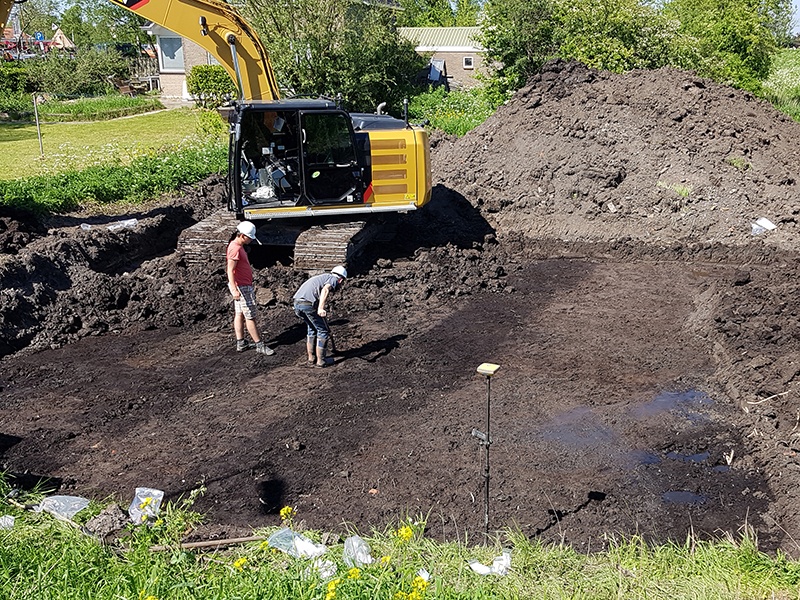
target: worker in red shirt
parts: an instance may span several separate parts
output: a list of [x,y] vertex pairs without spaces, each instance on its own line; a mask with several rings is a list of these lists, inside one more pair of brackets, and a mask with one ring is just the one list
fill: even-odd
[[[261,340],[258,326],[256,321],[257,311],[257,306],[253,284],[252,269],[244,247],[256,239],[256,226],[250,221],[241,221],[237,227],[237,234],[227,247],[227,271],[228,287],[234,301],[235,314],[233,324],[237,341],[236,348],[237,352],[241,352],[255,346],[257,354],[274,355],[274,350],[270,348]],[[247,342],[244,338],[245,326],[254,344]]]

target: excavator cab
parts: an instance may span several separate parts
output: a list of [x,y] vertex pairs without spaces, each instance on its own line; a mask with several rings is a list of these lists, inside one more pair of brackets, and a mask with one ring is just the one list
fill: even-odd
[[363,203],[368,176],[368,162],[358,144],[350,116],[326,100],[310,101],[278,101],[237,105],[230,114],[231,132],[229,153],[231,173],[237,173],[232,182],[230,204],[237,214],[247,210]]

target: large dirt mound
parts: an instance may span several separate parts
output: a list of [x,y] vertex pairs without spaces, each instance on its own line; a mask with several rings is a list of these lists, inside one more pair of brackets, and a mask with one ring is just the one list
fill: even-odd
[[459,140],[437,144],[434,169],[440,182],[462,194],[503,232],[517,232],[534,238],[580,241],[634,240],[657,244],[691,241],[732,246],[751,243],[751,223],[763,216],[779,226],[769,237],[769,242],[785,248],[796,248],[798,231],[800,157],[797,148],[800,126],[754,96],[678,70],[635,71],[622,75],[597,72],[577,63],[552,62],[483,124]]
[[[370,246],[336,303],[337,364],[323,371],[304,368],[303,331],[291,312],[291,296],[304,277],[280,253],[252,248],[264,328],[278,352],[273,358],[233,354],[223,261],[190,265],[174,250],[178,233],[220,205],[221,183],[213,180],[131,214],[110,216],[71,215],[42,222],[20,213],[0,213],[0,424],[2,469],[46,475],[77,494],[126,496],[137,484],[159,487],[173,499],[203,480],[209,492],[197,507],[229,529],[275,523],[280,505],[297,505],[310,527],[337,528],[343,519],[363,529],[432,509],[431,533],[446,538],[481,532],[481,449],[469,431],[482,427],[484,382],[474,377],[475,365],[488,359],[503,366],[493,386],[492,525],[515,525],[528,535],[592,549],[603,547],[605,533],[641,534],[656,540],[734,532],[746,522],[756,528],[764,546],[793,552],[800,532],[800,443],[798,439],[800,343],[796,212],[800,127],[751,96],[677,70],[603,74],[574,63],[553,62],[484,124],[459,140],[436,136],[432,152],[436,185],[429,206],[402,219],[395,242]],[[753,235],[752,224],[762,216],[778,227]],[[114,226],[135,216],[135,226]]]

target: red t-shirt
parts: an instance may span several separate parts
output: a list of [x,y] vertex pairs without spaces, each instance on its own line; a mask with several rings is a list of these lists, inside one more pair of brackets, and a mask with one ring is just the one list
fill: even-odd
[[227,260],[232,260],[236,261],[234,269],[234,281],[237,286],[253,286],[252,269],[247,254],[243,246],[236,240],[232,240],[227,247]]

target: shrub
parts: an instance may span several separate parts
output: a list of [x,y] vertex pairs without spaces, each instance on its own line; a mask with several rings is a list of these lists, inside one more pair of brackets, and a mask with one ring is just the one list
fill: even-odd
[[203,137],[223,137],[227,132],[226,124],[219,113],[215,110],[202,110],[198,116],[197,133]]
[[493,87],[478,87],[466,90],[456,90],[448,92],[443,88],[439,87],[417,96],[412,99],[409,106],[409,113],[414,119],[421,120],[427,119],[432,127],[454,135],[463,135],[484,121],[492,114],[504,97],[497,94]]
[[117,52],[112,50],[106,51],[89,50],[80,52],[74,56],[66,53],[52,52],[43,57],[26,61],[29,86],[37,91],[68,97],[101,95],[110,90],[109,77],[117,77],[125,79],[129,77],[129,67],[124,58]]
[[206,108],[215,108],[221,106],[225,101],[227,97],[235,96],[237,91],[233,81],[223,67],[219,65],[197,65],[192,68],[186,79],[188,92],[195,98],[196,105]]

